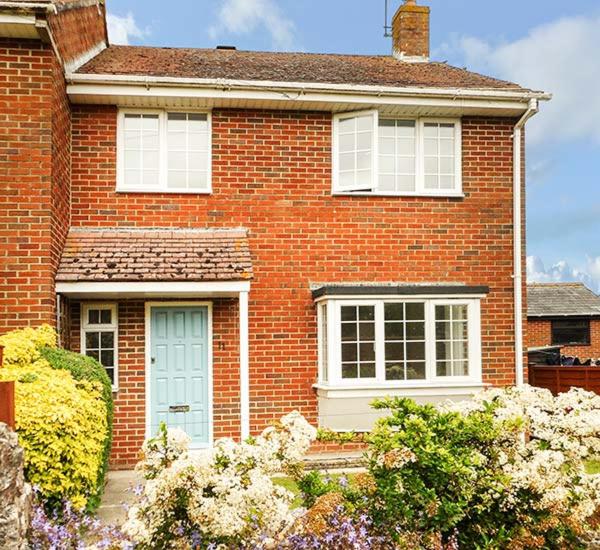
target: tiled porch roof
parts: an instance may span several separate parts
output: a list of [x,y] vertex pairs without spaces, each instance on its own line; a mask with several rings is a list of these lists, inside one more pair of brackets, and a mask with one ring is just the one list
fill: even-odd
[[56,278],[57,282],[152,281],[237,281],[252,279],[252,264],[246,229],[189,230],[155,229],[72,229],[68,235]]

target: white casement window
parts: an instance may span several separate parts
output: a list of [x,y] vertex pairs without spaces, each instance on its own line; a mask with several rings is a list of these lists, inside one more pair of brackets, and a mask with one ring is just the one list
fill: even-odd
[[319,339],[320,383],[331,386],[366,386],[382,385],[393,387],[476,383],[481,383],[480,299],[439,299],[435,298],[409,299],[372,299],[347,300],[329,299],[319,303]]
[[81,311],[81,350],[82,354],[92,357],[100,362],[104,367],[113,385],[113,390],[118,389],[118,327],[117,308],[116,304],[83,304]]
[[207,193],[211,192],[211,127],[210,114],[206,113],[159,111],[120,111],[118,121],[117,191],[135,192]]
[[462,194],[461,124],[459,119],[401,118],[387,118],[374,110],[334,115],[333,124],[333,194],[351,193],[358,194],[455,196]]

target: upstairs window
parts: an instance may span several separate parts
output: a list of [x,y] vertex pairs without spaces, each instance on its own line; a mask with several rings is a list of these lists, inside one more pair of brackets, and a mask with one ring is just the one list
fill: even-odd
[[168,112],[163,111],[121,111],[119,115],[118,174],[117,191],[146,192],[203,193],[211,191],[211,175],[210,116],[205,113]]
[[333,123],[334,141],[333,164],[333,192],[363,194],[456,196],[462,194],[461,161],[461,126],[459,120],[421,118],[417,119],[389,118],[381,116],[376,110],[335,115]]
[[560,319],[552,321],[551,329],[552,333],[552,345],[590,345],[590,323],[589,319]]

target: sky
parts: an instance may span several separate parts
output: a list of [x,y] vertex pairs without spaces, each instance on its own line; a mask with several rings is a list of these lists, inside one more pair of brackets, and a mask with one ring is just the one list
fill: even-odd
[[[431,38],[433,59],[512,81],[527,87],[552,93],[553,97],[527,125],[527,264],[529,281],[582,281],[600,293],[600,3],[596,0],[504,0],[500,2],[476,0],[418,0],[431,7]],[[182,47],[213,47],[219,44],[235,45],[239,49],[371,54],[388,54],[391,50],[391,39],[383,37],[384,0],[171,0],[107,0],[109,37],[112,43]],[[393,15],[401,0],[389,0],[389,12]]]

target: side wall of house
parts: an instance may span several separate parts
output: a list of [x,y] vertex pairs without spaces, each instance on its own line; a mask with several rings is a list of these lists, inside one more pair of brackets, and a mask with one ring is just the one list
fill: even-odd
[[53,98],[57,92],[55,59],[49,46],[40,41],[0,39],[0,110],[1,114],[0,137],[0,333],[19,326],[54,321],[54,271],[56,249],[53,245],[53,227],[52,214],[64,208],[52,196],[52,172],[64,172],[65,157],[53,158],[53,131],[54,127]]
[[248,227],[255,272],[250,298],[251,431],[255,432],[279,415],[297,408],[313,422],[317,419],[316,400],[312,387],[317,375],[316,315],[310,292],[311,283],[336,282],[450,282],[490,286],[490,293],[482,302],[482,349],[485,381],[498,385],[514,384],[512,184],[513,180],[512,145],[513,119],[464,118],[463,123],[463,174],[465,198],[349,197],[331,196],[331,115],[318,113],[217,110],[212,113],[213,137],[213,194],[207,195],[148,194],[115,193],[117,109],[107,106],[75,106],[73,116],[72,197],[74,226],[203,227]]
[[[600,358],[600,319],[596,318],[590,321],[590,330],[591,342],[589,346],[566,346],[562,348],[562,353],[569,356],[576,356],[583,360]],[[528,339],[527,341],[528,347],[540,347],[550,345],[552,341],[551,332],[551,321],[548,319],[530,319],[528,321]]]

